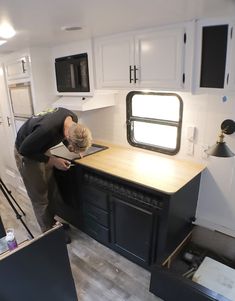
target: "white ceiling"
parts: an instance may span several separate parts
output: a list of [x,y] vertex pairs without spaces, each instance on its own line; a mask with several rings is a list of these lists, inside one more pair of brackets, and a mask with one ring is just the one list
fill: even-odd
[[[144,28],[198,18],[207,17],[223,17],[235,15],[235,0],[0,0],[0,22],[6,20],[10,22],[16,31],[16,36],[0,47],[0,55],[13,51],[33,46],[49,46],[62,43],[75,41],[75,40]],[[64,26],[82,26],[84,30],[73,32],[65,32],[60,29]]]

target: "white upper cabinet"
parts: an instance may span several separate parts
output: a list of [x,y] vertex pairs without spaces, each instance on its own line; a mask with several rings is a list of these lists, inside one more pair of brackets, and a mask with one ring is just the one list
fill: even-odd
[[153,32],[136,35],[135,42],[135,65],[137,70],[134,74],[141,87],[147,87],[181,89],[183,85],[184,61],[183,63],[185,45],[184,38],[185,31],[183,27],[170,28],[158,30]]
[[16,58],[6,62],[5,65],[6,76],[8,81],[24,78],[26,78],[30,76],[29,67],[29,57],[27,56],[23,56]]
[[[32,94],[32,99],[34,112],[37,113],[51,106],[51,103],[55,100],[55,96],[53,94],[53,84],[54,84],[52,75],[53,73],[53,65],[51,57],[51,50],[47,48],[31,48],[29,49],[25,49],[18,52],[12,53],[2,59],[4,67],[6,80],[8,87],[19,84],[24,83],[29,83]],[[16,93],[19,94],[19,91]],[[9,98],[10,100],[10,93]]]
[[180,90],[184,89],[185,73],[185,66],[186,32],[186,28],[185,24],[175,24],[177,25],[158,28],[153,30],[147,30],[126,35],[121,35],[96,39],[95,44],[96,74],[98,88],[123,88],[128,87],[137,88],[141,87],[155,89],[176,89]]
[[231,91],[235,89],[235,46],[233,30],[234,25],[234,21],[228,20],[216,20],[200,20],[196,22],[196,44],[195,53],[196,57],[194,66],[195,84],[194,91],[197,92],[202,93]]
[[97,85],[99,88],[118,87],[128,87],[131,83],[131,73],[130,68],[132,68],[134,64],[134,40],[132,36],[123,36],[119,37],[100,39],[97,40],[95,46],[96,71],[97,81]]

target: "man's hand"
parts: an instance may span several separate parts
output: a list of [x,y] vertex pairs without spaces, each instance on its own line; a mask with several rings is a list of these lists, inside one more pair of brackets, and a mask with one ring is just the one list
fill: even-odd
[[51,156],[48,162],[49,166],[57,168],[57,169],[66,171],[67,170],[70,168],[70,161],[66,160],[65,159],[53,156]]

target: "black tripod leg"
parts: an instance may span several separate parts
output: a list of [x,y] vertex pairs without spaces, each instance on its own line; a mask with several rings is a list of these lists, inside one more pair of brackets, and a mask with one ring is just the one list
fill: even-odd
[[14,202],[16,206],[17,206],[24,216],[26,215],[22,208],[20,206],[17,202],[13,196],[11,192],[6,186],[0,177],[0,185],[2,185],[5,190]]
[[9,194],[8,190],[0,178],[0,188],[8,202],[11,207],[15,213],[16,214],[16,218],[19,219],[27,231],[31,238],[35,238],[34,237],[29,229],[25,223],[22,219],[22,217],[14,206],[14,205],[9,197],[9,195],[7,194]]

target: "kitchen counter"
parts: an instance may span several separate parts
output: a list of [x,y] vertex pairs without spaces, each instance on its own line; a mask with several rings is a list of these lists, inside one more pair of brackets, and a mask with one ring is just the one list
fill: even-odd
[[65,172],[55,170],[56,178],[64,203],[57,208],[56,214],[103,244],[143,267],[148,268],[157,262],[161,262],[167,258],[192,229],[192,222],[195,218],[201,172],[205,169],[203,165],[176,159],[169,156],[160,155],[150,151],[134,148],[129,148],[99,141],[94,142],[109,148],[80,159],[73,159],[78,165]]
[[173,194],[176,192],[206,168],[206,166],[198,163],[181,160],[170,157],[161,156],[156,153],[135,148],[131,149],[99,141],[98,143],[107,146],[108,149],[75,161],[77,163],[121,178],[168,194]]

